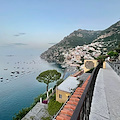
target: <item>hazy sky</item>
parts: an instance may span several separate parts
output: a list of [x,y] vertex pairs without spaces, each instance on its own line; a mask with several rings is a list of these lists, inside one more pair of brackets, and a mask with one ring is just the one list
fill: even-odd
[[39,47],[44,47],[48,45],[48,43],[56,43],[58,42],[75,30],[79,29],[96,30],[101,30],[105,29],[111,25],[119,20],[120,20],[120,0],[0,0],[0,46],[6,46],[6,45],[34,47],[38,48]]

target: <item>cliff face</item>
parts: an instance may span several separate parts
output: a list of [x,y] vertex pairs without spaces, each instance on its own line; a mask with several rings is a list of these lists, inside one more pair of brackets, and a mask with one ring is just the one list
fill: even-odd
[[111,26],[105,30],[101,31],[85,30],[79,29],[73,32],[58,43],[55,45],[49,48],[48,50],[41,54],[41,58],[42,58],[48,61],[49,62],[55,62],[61,64],[63,63],[64,59],[64,53],[77,46],[81,46],[85,44],[88,44],[94,42],[92,43],[98,42],[102,42],[104,43],[104,47],[102,48],[107,48],[107,50],[108,50],[115,47],[119,44],[120,40],[120,21],[118,21],[118,22]]

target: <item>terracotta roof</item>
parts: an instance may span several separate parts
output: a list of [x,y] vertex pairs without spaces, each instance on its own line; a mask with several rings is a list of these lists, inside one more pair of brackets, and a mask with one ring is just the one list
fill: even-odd
[[77,88],[69,100],[64,107],[60,112],[56,118],[56,120],[70,120],[72,115],[73,115],[74,110],[75,110],[78,103],[82,95],[87,84],[89,79],[90,79],[90,75],[89,75],[85,82],[84,82],[82,86]]

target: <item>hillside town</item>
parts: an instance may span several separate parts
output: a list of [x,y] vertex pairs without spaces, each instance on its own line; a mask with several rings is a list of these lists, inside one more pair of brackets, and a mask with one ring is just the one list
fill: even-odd
[[[118,90],[118,94],[120,90],[119,87],[120,84],[118,82],[120,74],[120,47],[119,40],[113,34],[109,34],[109,32],[107,29],[108,35],[106,33],[106,29],[99,37],[98,33],[94,32],[94,37],[93,35],[93,31],[79,30],[74,32],[66,37],[59,43],[53,46],[43,53],[42,53],[40,57],[45,60],[49,62],[53,62],[58,64],[62,66],[64,72],[63,76],[55,70],[49,70],[41,72],[37,77],[36,80],[41,83],[45,83],[47,86],[46,92],[37,97],[32,105],[28,108],[22,109],[16,116],[15,120],[20,117],[23,120],[63,120],[74,120],[81,119],[81,115],[86,119],[90,118],[92,120],[96,117],[96,119],[100,120],[103,118],[111,119],[115,120],[116,116],[119,118],[119,114],[118,116],[116,112],[120,110],[118,106],[120,102],[117,102],[117,97],[114,93]],[[48,89],[51,82],[56,82],[53,88]],[[78,44],[78,37],[82,43],[83,38],[85,43]],[[115,97],[116,104],[113,105],[112,102]],[[89,41],[91,38],[89,37],[91,34],[93,41]],[[98,116],[93,112],[95,108]],[[89,40],[88,44],[84,39]],[[73,41],[71,37],[76,37]],[[109,90],[111,90],[111,94],[109,94]],[[83,109],[86,108],[87,112]],[[108,29],[111,31],[111,27]],[[112,37],[109,40],[108,37]],[[112,90],[110,86],[113,86]],[[103,94],[105,96],[99,96]],[[115,96],[112,99],[111,96]],[[113,114],[113,108],[115,112]],[[101,36],[105,34],[102,38]],[[96,110],[96,105],[98,107]],[[101,117],[102,113],[104,115]],[[82,35],[79,33],[82,32]],[[116,86],[116,89],[113,87]],[[112,28],[114,28],[113,24]],[[107,100],[106,98],[110,98]],[[110,110],[107,106],[109,106]],[[21,116],[22,113],[22,118]]]
[[[96,43],[87,44],[89,45],[78,46],[62,53],[64,55],[65,59],[63,64],[65,65],[63,65],[64,67],[73,66],[80,67],[80,65],[82,65],[84,61],[84,59],[88,59],[92,60],[96,58],[101,55],[102,52],[101,49],[103,46],[104,42],[94,42]],[[106,52],[102,53],[105,54],[106,54]]]

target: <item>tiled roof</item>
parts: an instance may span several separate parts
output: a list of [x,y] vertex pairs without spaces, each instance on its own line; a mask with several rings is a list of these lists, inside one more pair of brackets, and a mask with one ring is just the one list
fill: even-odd
[[90,79],[90,74],[89,76],[86,80],[82,86],[83,87],[77,87],[77,88],[69,100],[64,107],[60,112],[56,118],[56,120],[70,120],[72,115],[73,115],[74,110],[75,110],[78,103],[82,95],[87,84],[89,79]]

